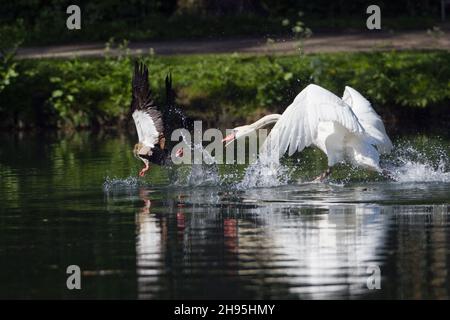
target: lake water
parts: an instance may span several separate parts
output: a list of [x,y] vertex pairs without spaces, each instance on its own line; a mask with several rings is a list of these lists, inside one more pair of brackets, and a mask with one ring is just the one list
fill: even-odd
[[[448,139],[424,136],[406,137],[396,140],[396,152],[382,163],[395,173],[397,183],[345,166],[338,168],[328,183],[307,183],[327,166],[325,159],[317,150],[309,150],[292,160],[286,160],[281,177],[270,180],[259,179],[261,169],[246,172],[243,166],[220,166],[217,170],[206,166],[167,168],[153,167],[146,178],[136,178],[142,163],[132,156],[133,137],[93,133],[0,135],[0,298],[123,298],[127,299],[260,298],[314,299],[321,298],[355,299],[386,298],[450,298],[450,144]],[[68,290],[66,285],[68,265],[78,265],[81,270],[81,290]]]

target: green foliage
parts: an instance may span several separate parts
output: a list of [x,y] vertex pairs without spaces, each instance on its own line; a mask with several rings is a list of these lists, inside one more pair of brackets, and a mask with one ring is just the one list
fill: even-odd
[[17,49],[23,40],[24,36],[24,30],[22,21],[19,20],[16,24],[10,25],[6,25],[0,26],[0,92],[10,83],[12,78],[19,76],[16,71],[16,63],[14,59]]
[[345,54],[338,54],[326,57],[318,56],[314,64],[313,81],[327,87],[336,92],[346,84],[353,86],[363,92],[376,103],[383,105],[397,105],[417,107],[424,107],[446,101],[450,98],[449,84],[450,56],[447,52],[402,52],[366,53],[353,55]]
[[[325,54],[294,56],[266,56],[220,55],[157,57],[152,55],[141,58],[148,64],[156,101],[160,103],[164,101],[164,76],[172,71],[178,103],[183,106],[190,117],[205,120],[214,125],[226,124],[251,118],[266,112],[282,112],[308,83],[316,83],[341,96],[345,85],[350,85],[364,94],[380,109],[415,108],[425,108],[437,105],[448,106],[450,99],[450,54],[445,51],[425,51],[421,52],[382,52]],[[124,53],[118,57],[108,57],[100,59],[42,60],[21,61],[18,70],[22,76],[14,79],[0,95],[0,126],[19,126],[20,122],[40,126],[79,127],[113,126],[123,123],[128,117],[132,60],[126,53],[126,46],[122,45]],[[3,107],[3,102],[8,102],[8,108]]]

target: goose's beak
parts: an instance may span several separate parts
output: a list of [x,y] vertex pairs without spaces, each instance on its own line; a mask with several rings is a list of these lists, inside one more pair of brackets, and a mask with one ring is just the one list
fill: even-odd
[[235,133],[233,133],[235,132],[231,133],[225,137],[222,141],[223,143],[226,142],[225,146],[228,146],[231,142],[235,140]]
[[145,163],[145,167],[141,169],[140,173],[139,171],[139,176],[142,177],[144,177],[146,172],[150,169],[148,168],[150,168],[148,163]]

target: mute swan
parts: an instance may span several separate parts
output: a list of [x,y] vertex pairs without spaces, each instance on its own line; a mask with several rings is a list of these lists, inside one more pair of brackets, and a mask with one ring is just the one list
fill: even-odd
[[[145,166],[139,173],[142,178],[149,169],[149,163],[164,164],[168,161],[169,157],[165,136],[170,134],[169,127],[173,127],[176,120],[170,109],[173,107],[174,94],[171,85],[171,76],[166,76],[166,85],[167,105],[163,110],[163,114],[153,102],[148,80],[148,69],[144,64],[135,62],[134,71],[132,81],[132,100],[130,109],[136,128],[139,141],[135,146],[133,152],[135,156],[143,161]],[[183,152],[182,147],[176,151],[176,156],[182,156]],[[168,117],[172,117],[171,121],[165,121]],[[176,111],[175,115],[180,114]]]
[[367,168],[386,174],[379,166],[379,153],[390,153],[393,144],[386,133],[382,120],[372,107],[369,101],[353,88],[346,86],[342,100],[331,92],[317,85],[310,84],[300,92],[291,104],[286,109],[281,116],[276,114],[266,116],[252,124],[234,128],[231,133],[222,140],[228,143],[246,135],[253,131],[275,122],[275,124],[263,145],[260,151],[260,158],[266,159],[268,158],[277,160],[289,149],[289,157],[297,151],[301,151],[306,147],[313,145],[317,147],[327,155],[328,161],[328,169],[315,180],[324,180],[331,172],[331,168],[337,163],[347,161],[355,165]]

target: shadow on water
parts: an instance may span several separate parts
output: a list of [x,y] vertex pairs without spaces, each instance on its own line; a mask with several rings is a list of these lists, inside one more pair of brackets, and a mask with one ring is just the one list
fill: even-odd
[[[131,154],[132,139],[124,136],[95,136],[89,134],[70,136],[0,136],[0,199],[2,206],[0,217],[0,297],[19,298],[210,298],[286,298],[290,299],[333,298],[347,299],[390,298],[449,298],[450,182],[446,180],[448,162],[440,170],[438,153],[428,152],[424,146],[439,145],[448,157],[449,142],[426,137],[417,137],[407,140],[423,153],[427,154],[431,161],[419,162],[420,154],[403,151],[394,159],[386,159],[399,168],[401,177],[412,177],[411,170],[426,170],[417,180],[406,178],[401,183],[368,178],[348,168],[340,168],[346,182],[339,181],[339,172],[332,182],[326,184],[296,183],[304,168],[298,169],[295,178],[289,183],[274,187],[254,188],[236,188],[229,182],[216,185],[171,185],[168,170],[155,167],[146,180],[135,178],[141,164]],[[66,267],[73,264],[79,265],[82,271],[82,291],[69,291],[66,286]],[[370,290],[367,284],[378,267],[381,273],[381,289]],[[320,168],[321,158],[314,158],[314,151],[309,151],[299,163],[310,156],[310,168]],[[238,182],[245,175],[242,171],[228,173]],[[437,179],[424,179],[432,172],[436,172]],[[222,176],[228,169],[221,167],[219,171]]]

